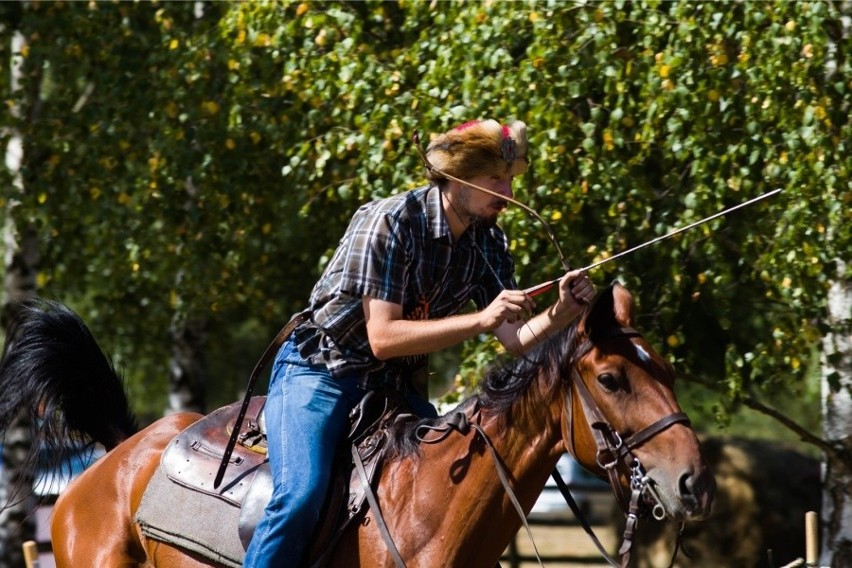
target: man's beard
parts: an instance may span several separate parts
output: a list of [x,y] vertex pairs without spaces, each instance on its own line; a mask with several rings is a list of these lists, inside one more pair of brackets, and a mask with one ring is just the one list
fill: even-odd
[[474,227],[480,227],[486,229],[491,229],[497,225],[497,219],[498,215],[496,213],[492,216],[487,217],[479,215],[471,214],[469,215],[470,225]]
[[[464,209],[464,213],[468,218],[470,225],[476,227],[481,227],[485,229],[490,229],[496,226],[499,213],[495,211],[492,215],[480,215],[472,211],[470,205],[470,195],[477,190],[473,188],[465,187],[461,195],[461,205]],[[509,204],[501,199],[500,204],[503,209]]]

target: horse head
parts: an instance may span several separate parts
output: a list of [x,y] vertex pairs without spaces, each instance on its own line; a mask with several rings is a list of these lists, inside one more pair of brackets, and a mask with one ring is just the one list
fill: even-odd
[[570,368],[571,380],[567,383],[562,421],[563,438],[566,448],[586,468],[609,480],[624,511],[650,507],[655,517],[680,521],[700,519],[708,515],[715,490],[715,479],[701,453],[698,440],[686,416],[680,409],[673,390],[675,371],[633,327],[634,304],[631,294],[617,282],[600,293],[577,326],[577,345]]

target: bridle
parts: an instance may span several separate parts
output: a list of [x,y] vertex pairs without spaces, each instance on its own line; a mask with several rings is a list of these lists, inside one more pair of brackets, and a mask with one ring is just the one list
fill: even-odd
[[[622,562],[617,562],[606,550],[587,522],[557,469],[553,473],[553,477],[569,506],[608,564],[614,568],[626,568],[629,563],[632,541],[640,515],[640,509],[646,499],[653,502],[652,515],[659,520],[665,518],[665,509],[651,479],[632,450],[675,424],[691,424],[688,418],[683,412],[676,412],[659,419],[634,434],[625,437],[602,416],[598,406],[582,379],[574,361],[572,365],[571,380],[565,396],[565,408],[569,411],[573,408],[571,398],[573,385],[581,402],[584,414],[597,446],[596,462],[608,473],[611,486],[627,518],[622,544],[618,552]],[[496,448],[479,422],[481,407],[477,401],[469,417],[462,411],[455,412],[440,426],[422,423],[415,428],[415,436],[421,444],[435,444],[443,442],[453,431],[465,436],[473,431],[481,438],[490,453],[499,479],[510,501],[517,511],[531,541],[539,564],[543,564],[524,511],[512,487],[511,478]],[[406,567],[382,519],[377,504],[372,500],[371,505],[375,511],[381,534],[398,568]],[[604,339],[612,337],[641,337],[638,331],[629,327],[616,327],[605,334]],[[619,481],[619,471],[629,467],[631,495],[627,498]],[[567,420],[570,430],[567,436],[571,454],[577,455],[573,444],[573,420]],[[672,565],[679,549],[683,528],[682,524],[672,559]],[[430,432],[438,435],[430,437]]]
[[[612,567],[624,567],[628,565],[632,541],[644,505],[651,505],[651,515],[658,520],[666,519],[666,510],[653,482],[633,450],[675,424],[691,425],[690,420],[684,412],[674,412],[659,419],[629,436],[624,436],[604,417],[574,364],[571,383],[566,393],[566,408],[572,408],[571,401],[572,392],[576,390],[586,420],[596,444],[596,462],[606,473],[611,487],[626,518],[622,544],[618,553],[621,558],[621,564],[617,564],[608,554],[583,518],[580,522]],[[618,337],[641,337],[641,333],[630,327],[615,327],[596,340]],[[569,430],[566,442],[572,455],[577,455],[574,447],[573,420],[568,420]],[[624,472],[629,478],[630,492],[628,496],[620,482],[620,475]],[[566,493],[556,471],[554,477],[567,502],[569,497]],[[672,558],[673,562],[678,550],[683,528],[682,524]]]

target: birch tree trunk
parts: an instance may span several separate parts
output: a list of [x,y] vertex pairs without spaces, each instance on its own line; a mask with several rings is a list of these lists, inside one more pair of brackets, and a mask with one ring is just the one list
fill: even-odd
[[206,321],[191,314],[185,317],[178,315],[173,319],[170,331],[171,353],[169,392],[169,413],[178,412],[206,412],[205,396],[207,380],[207,371],[205,350],[207,346]]
[[[821,396],[824,439],[836,449],[827,454],[823,466],[823,492],[821,530],[820,564],[824,566],[841,567],[852,566],[852,288],[848,279],[847,258],[838,258],[835,277],[828,294],[828,331],[822,341],[821,382]],[[833,81],[848,54],[842,46],[846,44],[852,27],[852,2],[847,0],[841,3],[838,33],[832,34],[826,61],[826,78]],[[832,230],[827,238],[835,238]]]
[[852,334],[852,317],[852,287],[845,275],[847,268],[844,262],[838,260],[838,275],[829,292],[828,301],[830,330],[823,339],[822,370],[822,402],[824,439],[837,449],[837,455],[828,455],[824,463],[823,482],[822,539],[820,563],[825,566],[839,567],[852,566],[852,472],[849,467],[852,462]]
[[[32,493],[33,473],[25,473],[24,465],[32,442],[29,420],[27,414],[21,414],[7,430],[2,452],[3,471],[0,477],[0,568],[17,568],[24,565],[22,543],[35,537],[34,511],[36,503]],[[5,165],[12,175],[13,187],[6,193],[11,196],[7,204],[3,229],[4,261],[4,285],[0,321],[4,329],[15,315],[17,303],[31,299],[36,296],[36,278],[39,256],[37,235],[31,226],[17,227],[14,212],[18,202],[14,197],[24,192],[24,186],[21,171],[23,159],[23,139],[19,132],[12,132],[5,153]],[[25,37],[17,31],[12,36],[11,86],[13,91],[19,88],[22,75],[20,53],[25,44]],[[13,107],[10,112],[17,117],[20,113],[20,108]]]

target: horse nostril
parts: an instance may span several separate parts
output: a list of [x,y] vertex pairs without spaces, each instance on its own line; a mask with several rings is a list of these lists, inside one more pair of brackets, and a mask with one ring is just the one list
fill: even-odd
[[681,497],[693,496],[692,488],[694,484],[693,477],[691,473],[685,473],[681,475],[679,480],[678,487],[679,493]]
[[691,472],[686,472],[681,475],[678,482],[678,489],[682,502],[687,503],[696,509],[707,511],[712,501],[715,490],[715,479],[711,472],[707,469],[702,469],[696,476]]

